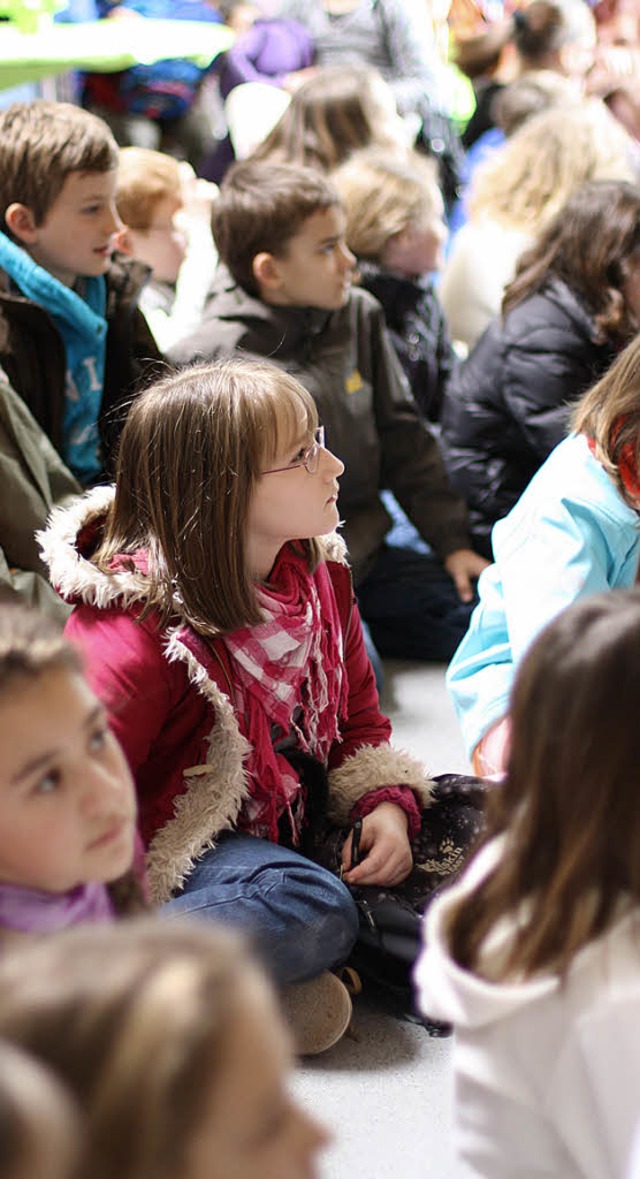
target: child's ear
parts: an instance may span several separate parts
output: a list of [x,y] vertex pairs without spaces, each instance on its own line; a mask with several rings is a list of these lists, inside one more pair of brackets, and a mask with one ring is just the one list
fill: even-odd
[[263,252],[256,255],[253,260],[252,265],[253,275],[261,291],[265,291],[267,294],[276,292],[280,289],[281,282],[277,259],[270,253]]
[[8,228],[15,238],[26,245],[32,245],[36,243],[38,229],[33,212],[24,204],[13,202],[7,209],[5,213],[5,222]]

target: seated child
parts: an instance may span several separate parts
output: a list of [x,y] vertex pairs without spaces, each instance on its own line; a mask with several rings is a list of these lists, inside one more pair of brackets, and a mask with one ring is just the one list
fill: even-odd
[[[540,633],[519,667],[510,701],[511,745],[504,784],[490,791],[487,838],[460,881],[433,904],[426,921],[424,954],[416,971],[422,1009],[432,1017],[453,1021],[457,1148],[466,1174],[485,1179],[523,1179],[536,1175],[552,1179],[618,1179],[638,1174],[629,1167],[637,1131],[640,1064],[640,821],[637,794],[640,735],[636,714],[640,682],[640,591],[636,589],[587,597],[564,610]],[[638,392],[634,408],[637,450]]]
[[[133,404],[122,435],[115,489],[94,489],[71,510],[58,510],[42,540],[53,583],[75,607],[66,629],[85,651],[92,684],[105,705],[135,777],[152,894],[174,911],[197,912],[249,928],[280,982],[310,979],[347,958],[358,933],[357,909],[344,883],[300,853],[311,813],[323,800],[308,799],[293,761],[302,752],[328,768],[329,811],[343,826],[362,816],[362,864],[345,873],[345,882],[393,885],[409,874],[413,862],[407,833],[419,827],[420,807],[431,795],[423,766],[390,745],[390,724],[380,712],[341,539],[334,534],[342,462],[325,448],[314,401],[298,381],[268,362],[234,360],[187,369],[152,386]],[[342,861],[349,868],[350,843]]]
[[151,267],[151,278],[141,292],[139,304],[160,349],[164,351],[199,326],[206,296],[212,283],[217,260],[211,229],[211,211],[217,188],[204,180],[198,179],[188,164],[180,163],[172,156],[139,147],[127,147],[120,150],[116,199],[116,208],[124,226],[117,239],[120,251]]
[[[227,172],[214,212],[214,235],[222,263],[200,329],[169,352],[172,358],[183,364],[197,356],[222,357],[241,351],[268,358],[300,378],[311,392],[332,448],[346,466],[341,493],[341,508],[360,607],[381,655],[425,659],[449,659],[466,629],[476,578],[486,562],[469,548],[466,507],[450,488],[436,440],[420,417],[384,324],[382,308],[367,292],[351,289],[355,259],[345,243],[346,216],[334,186],[315,170],[288,164],[245,161]],[[384,543],[391,523],[379,493],[390,490],[433,552],[422,553]]]
[[0,1045],[0,1161],[3,1179],[75,1179],[81,1129],[78,1114],[70,1095],[53,1073],[30,1055],[4,1040]]
[[394,158],[379,148],[355,153],[331,176],[344,203],[347,219],[346,238],[349,249],[356,255],[361,285],[379,300],[384,309],[386,325],[416,401],[424,417],[435,422],[439,418],[444,390],[453,369],[453,352],[442,308],[430,276],[442,268],[447,230],[444,221],[444,204],[437,181],[437,166],[425,157],[412,153]]
[[132,912],[143,905],[138,869],[133,869],[135,837],[135,796],[127,764],[106,720],[105,711],[84,681],[78,655],[50,620],[22,606],[0,606],[0,909],[0,947],[22,940],[26,934],[50,933],[81,921],[110,922],[117,913]]
[[270,987],[239,941],[227,931],[187,923],[152,921],[147,917],[108,927],[79,927],[25,948],[0,964],[0,1035],[39,1059],[70,1089],[80,1108],[86,1132],[76,1179],[285,1179],[310,1179],[317,1174],[315,1160],[329,1135],[288,1093],[291,1047]]
[[547,622],[575,599],[605,590],[628,588],[637,580],[640,551],[639,511],[640,507],[640,338],[638,334],[596,385],[581,398],[572,415],[573,433],[555,448],[509,514],[494,526],[492,536],[495,564],[485,571],[479,582],[479,602],[466,635],[447,670],[447,681],[476,773],[494,775],[504,771],[508,754],[509,700],[515,670],[534,637]]
[[70,104],[38,101],[13,104],[0,113],[0,362],[12,384],[78,481],[85,486],[100,480],[110,464],[124,414],[140,379],[161,358],[137,304],[144,276],[140,267],[112,256],[120,224],[114,204],[118,163],[117,146],[108,128],[100,119]]

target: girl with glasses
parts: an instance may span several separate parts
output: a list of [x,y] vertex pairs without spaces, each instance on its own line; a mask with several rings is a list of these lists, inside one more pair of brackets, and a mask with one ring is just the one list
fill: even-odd
[[[411,838],[430,793],[423,767],[390,746],[390,724],[380,712],[338,524],[338,483],[344,464],[324,447],[313,400],[299,382],[267,362],[235,360],[189,368],[158,383],[134,402],[123,433],[115,487],[93,489],[73,508],[55,515],[42,543],[54,584],[75,609],[66,628],[85,650],[91,681],[106,707],[134,774],[152,894],[170,910],[228,921],[249,930],[278,983],[305,985],[322,1016],[320,1033],[299,1043],[300,1050],[317,1051],[335,1041],[348,1025],[350,1002],[345,988],[327,970],[345,961],[359,933],[357,911],[346,883],[394,886],[412,870]],[[345,827],[362,818],[361,862],[350,870],[351,838],[343,849],[344,882],[301,854],[317,799],[300,780],[300,759],[307,757],[328,771],[328,799],[320,808]]]

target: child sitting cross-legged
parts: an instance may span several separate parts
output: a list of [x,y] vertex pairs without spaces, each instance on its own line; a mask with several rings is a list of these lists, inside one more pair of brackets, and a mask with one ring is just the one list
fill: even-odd
[[[247,929],[277,981],[292,991],[335,1013],[299,1050],[315,1052],[339,1039],[349,1020],[349,995],[331,969],[345,963],[359,935],[358,910],[348,886],[396,887],[408,877],[414,864],[410,840],[425,823],[433,831],[439,813],[434,788],[422,764],[391,744],[391,726],[379,707],[342,539],[335,534],[342,463],[326,446],[314,401],[298,380],[268,362],[238,359],[188,368],[152,386],[134,402],[123,431],[115,488],[94,489],[70,509],[55,512],[42,543],[54,585],[75,608],[66,627],[85,651],[92,684],[105,705],[135,777],[151,891],[168,913],[187,913]],[[347,836],[337,863],[324,867],[314,837],[322,842],[327,819]],[[352,866],[352,824],[361,819],[360,862]]]
[[83,678],[78,654],[51,620],[18,604],[0,607],[0,947],[4,948],[30,934],[48,934],[80,922],[110,922],[119,913],[133,912],[144,907],[138,867],[134,871],[136,802],[131,776],[123,755],[107,723],[106,712]]

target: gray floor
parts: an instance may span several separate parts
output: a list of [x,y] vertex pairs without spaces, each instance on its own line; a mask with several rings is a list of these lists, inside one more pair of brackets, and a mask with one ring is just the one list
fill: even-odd
[[[354,1038],[346,1038],[329,1053],[301,1065],[294,1083],[302,1101],[329,1125],[335,1136],[321,1168],[322,1179],[387,1179],[456,1179],[451,1140],[451,1088],[450,1061],[451,1039],[432,1039],[421,1026],[399,1020],[361,996],[354,1006]],[[394,723],[394,743],[421,757],[432,773],[469,770],[445,687],[443,667],[396,663],[387,665],[382,705]]]

